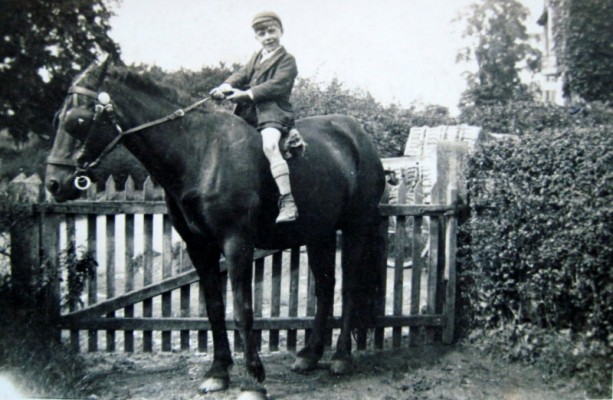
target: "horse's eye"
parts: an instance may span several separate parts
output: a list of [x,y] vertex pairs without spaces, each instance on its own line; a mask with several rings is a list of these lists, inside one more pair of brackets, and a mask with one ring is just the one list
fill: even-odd
[[66,132],[79,139],[84,139],[84,137],[88,131],[94,115],[92,111],[82,108],[74,108],[69,111],[66,114],[64,125]]

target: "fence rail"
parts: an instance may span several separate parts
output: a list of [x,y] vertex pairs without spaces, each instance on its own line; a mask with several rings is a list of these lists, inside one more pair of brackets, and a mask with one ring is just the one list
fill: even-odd
[[[40,201],[41,194],[30,187],[34,183],[40,186],[40,179],[23,178],[13,182],[15,195],[29,198],[28,227],[11,232],[12,242],[27,241],[32,248],[16,247],[12,266],[14,276],[26,279],[34,265],[43,266],[52,289],[47,297],[49,313],[56,323],[62,338],[70,342],[75,351],[98,351],[102,346],[108,351],[164,351],[194,349],[207,352],[210,338],[203,293],[196,272],[191,268],[182,243],[170,223],[160,191],[148,180],[142,190],[135,190],[133,181],[128,179],[124,190],[118,191],[111,177],[101,191],[90,190],[83,199],[63,204]],[[421,204],[420,186],[414,188],[415,204],[381,204],[381,215],[390,218],[389,262],[380,268],[385,285],[384,306],[370,342],[374,348],[397,347],[407,338],[410,346],[425,341],[441,340],[448,343],[453,339],[455,284],[455,239],[457,224],[456,192],[450,187],[446,204]],[[278,251],[257,251],[254,260],[254,328],[260,332],[260,344],[272,351],[282,348],[294,350],[308,338],[311,321],[316,308],[313,279],[307,267],[305,251],[297,247]],[[86,256],[97,262],[97,268],[84,271],[84,290],[79,299],[83,304],[63,308],[69,287],[66,266]],[[334,311],[329,320],[329,345],[340,327],[341,273],[337,258],[337,282]],[[224,273],[224,292],[227,306],[227,328],[233,330],[231,291],[227,287],[227,278]],[[366,348],[369,342],[363,331],[358,337],[358,348]],[[398,190],[400,200],[405,197],[406,188],[402,182]],[[240,349],[240,338],[235,334],[233,340],[236,351]]]

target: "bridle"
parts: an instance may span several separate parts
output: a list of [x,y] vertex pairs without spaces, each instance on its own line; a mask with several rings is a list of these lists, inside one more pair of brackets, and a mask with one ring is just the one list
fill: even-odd
[[47,157],[46,163],[50,165],[66,166],[76,168],[73,177],[73,182],[75,187],[80,190],[87,190],[91,185],[91,179],[87,176],[87,172],[97,166],[105,156],[109,153],[127,136],[164,123],[170,121],[183,117],[188,113],[208,101],[211,97],[207,97],[192,104],[185,108],[181,108],[166,116],[137,126],[124,131],[118,123],[113,103],[110,96],[107,92],[97,92],[93,90],[75,85],[68,90],[68,95],[73,95],[73,104],[78,108],[78,95],[86,96],[95,100],[94,113],[86,138],[89,136],[95,122],[103,115],[107,115],[115,128],[117,135],[108,143],[95,160],[81,164],[71,159],[51,156]]

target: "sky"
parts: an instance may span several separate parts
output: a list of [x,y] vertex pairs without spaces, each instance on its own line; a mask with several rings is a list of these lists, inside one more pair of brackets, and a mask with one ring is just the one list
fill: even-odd
[[[458,13],[476,0],[196,0],[121,0],[111,21],[111,36],[121,47],[123,60],[127,63],[156,65],[170,72],[182,68],[198,71],[203,67],[246,62],[254,51],[259,49],[250,24],[253,15],[261,11],[273,10],[281,17],[284,27],[282,43],[296,58],[300,77],[312,79],[325,84],[336,77],[346,88],[370,92],[383,105],[395,103],[405,107],[435,104],[447,107],[455,115],[461,93],[467,88],[463,72],[475,67],[464,63],[456,64],[456,54],[467,42],[462,38],[463,24],[451,22]],[[526,22],[530,32],[538,32],[536,21],[543,9],[544,0],[520,0],[531,12]]]

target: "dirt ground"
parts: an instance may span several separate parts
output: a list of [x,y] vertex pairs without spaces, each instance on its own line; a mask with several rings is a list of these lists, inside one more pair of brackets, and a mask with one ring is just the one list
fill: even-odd
[[[572,380],[548,380],[544,374],[534,368],[493,359],[465,346],[431,345],[413,348],[403,348],[399,350],[364,351],[355,353],[355,369],[352,375],[340,377],[331,376],[328,371],[330,351],[326,353],[319,369],[306,374],[297,374],[289,370],[295,356],[287,352],[263,353],[262,357],[267,373],[265,384],[270,399],[310,399],[403,400],[432,399],[507,399],[511,400],[530,399],[540,400],[585,399],[587,394]],[[242,354],[235,355],[235,365],[232,371],[231,386],[226,392],[199,395],[197,388],[206,369],[210,364],[212,355],[181,352],[173,353],[131,354],[92,353],[85,355],[88,367],[88,380],[91,384],[91,399],[229,400],[238,397],[241,385],[247,382],[244,372]]]

